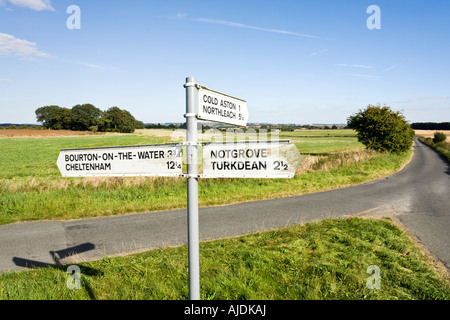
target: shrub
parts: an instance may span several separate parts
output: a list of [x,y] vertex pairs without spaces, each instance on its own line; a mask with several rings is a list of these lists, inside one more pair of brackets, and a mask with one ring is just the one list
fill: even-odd
[[409,149],[412,145],[414,137],[414,132],[401,113],[392,111],[388,106],[375,106],[369,105],[365,110],[361,110],[356,114],[348,118],[348,127],[357,131],[358,140],[368,148],[380,151],[386,151],[396,153],[404,152]]
[[440,132],[435,132],[433,140],[434,143],[444,142],[446,139],[446,135],[444,133]]

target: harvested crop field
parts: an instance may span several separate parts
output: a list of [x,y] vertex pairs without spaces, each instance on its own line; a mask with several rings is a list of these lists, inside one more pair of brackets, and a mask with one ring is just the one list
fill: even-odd
[[416,135],[419,136],[425,137],[426,138],[428,137],[433,138],[435,132],[442,132],[448,137],[446,138],[450,140],[450,130],[414,130]]

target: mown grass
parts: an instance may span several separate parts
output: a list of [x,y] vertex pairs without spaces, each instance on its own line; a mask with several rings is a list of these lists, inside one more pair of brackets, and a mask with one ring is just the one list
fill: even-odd
[[[71,219],[180,208],[186,207],[186,184],[184,178],[146,178],[142,177],[120,178],[62,178],[56,166],[56,160],[61,149],[72,148],[115,146],[169,142],[170,133],[158,132],[158,137],[144,132],[132,135],[108,136],[92,136],[57,138],[28,138],[0,139],[1,152],[0,157],[0,224],[37,220]],[[311,138],[307,147],[301,141],[297,146],[303,157],[303,162],[294,179],[199,179],[199,206],[218,205],[237,202],[291,196],[349,186],[386,176],[400,169],[411,158],[411,152],[398,155],[384,154],[365,150],[355,137],[345,145],[332,141],[343,137],[330,137],[327,143],[322,143],[324,138]],[[323,130],[331,132],[339,130]]]
[[[269,299],[274,300],[322,299],[421,300],[450,299],[450,290],[448,274],[439,274],[430,266],[426,257],[407,235],[388,219],[378,220],[355,218],[342,219],[332,219],[271,231],[222,240],[200,243],[200,279],[202,299],[223,300]],[[167,299],[171,300],[188,299],[188,284],[187,245],[173,248],[165,248],[124,257],[107,257],[98,261],[79,263],[81,270],[81,289],[67,289],[68,275],[66,266],[57,266],[21,272],[8,272],[0,275],[0,299],[116,299]],[[373,265],[380,269],[380,289],[369,289],[366,282],[372,274],[367,273],[368,267]]]
[[341,152],[345,152],[360,151],[364,149],[364,145],[357,141],[356,131],[349,129],[327,130],[319,130],[298,130],[291,132],[284,131],[279,133],[280,139],[290,139],[294,143],[295,143],[300,153],[306,155],[311,155],[315,156],[320,155],[326,155]]
[[306,129],[298,129],[294,131],[282,131],[278,134],[283,137],[293,137],[291,138],[300,137],[357,137],[357,132],[352,129],[331,129],[333,130],[325,129],[312,129],[314,130]]

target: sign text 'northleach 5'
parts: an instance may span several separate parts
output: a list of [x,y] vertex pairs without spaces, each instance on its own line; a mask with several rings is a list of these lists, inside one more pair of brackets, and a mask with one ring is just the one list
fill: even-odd
[[70,149],[62,150],[57,161],[58,168],[64,177],[114,176],[179,176],[182,172],[182,153],[181,146],[174,144],[151,145],[120,147],[93,148],[81,149]]

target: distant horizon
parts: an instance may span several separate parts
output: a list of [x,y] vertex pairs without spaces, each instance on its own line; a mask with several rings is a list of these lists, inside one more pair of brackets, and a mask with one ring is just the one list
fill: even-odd
[[[266,125],[277,126],[334,126],[332,125],[339,126],[347,126],[347,123],[278,123],[256,122],[251,122],[246,126]],[[5,123],[0,123],[0,127],[10,126],[13,125],[17,126],[21,126],[25,125],[30,126],[34,125],[35,126],[43,127],[43,125],[39,123],[24,123],[20,122],[16,123],[10,122],[3,122]],[[171,124],[176,125],[182,125],[186,122],[144,122],[144,125],[167,125],[167,126]],[[432,122],[409,122],[409,124],[424,123],[440,124],[445,123],[450,123],[450,121]],[[207,125],[222,126],[218,122],[213,124],[209,124]],[[225,127],[230,127],[230,125],[222,125]],[[54,128],[50,130],[55,130]],[[198,122],[201,123],[203,122]]]

